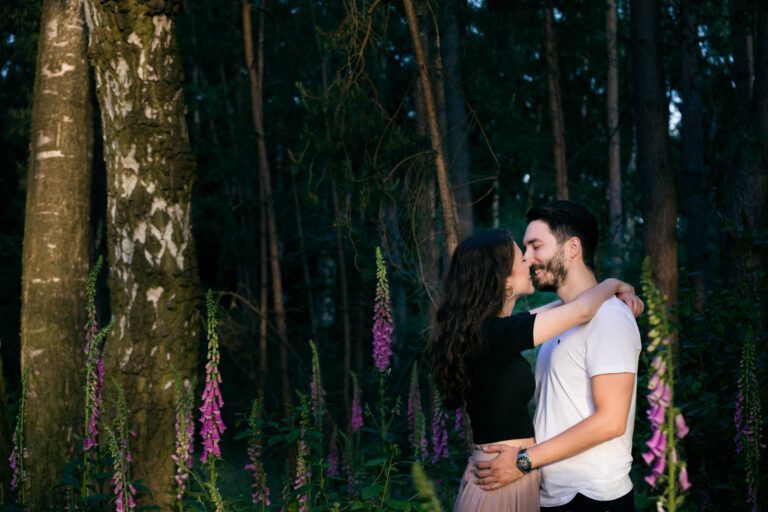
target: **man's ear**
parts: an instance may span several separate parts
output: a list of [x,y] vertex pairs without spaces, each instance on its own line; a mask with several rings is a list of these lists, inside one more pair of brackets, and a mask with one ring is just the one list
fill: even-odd
[[568,259],[573,259],[579,257],[582,253],[582,247],[581,240],[577,237],[571,237],[565,244],[565,248]]

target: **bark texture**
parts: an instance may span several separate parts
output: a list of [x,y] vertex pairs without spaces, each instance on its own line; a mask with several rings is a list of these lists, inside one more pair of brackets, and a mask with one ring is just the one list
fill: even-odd
[[656,281],[663,295],[667,297],[671,305],[676,304],[678,291],[676,225],[677,217],[675,182],[668,155],[668,109],[661,57],[659,26],[659,5],[657,0],[632,0],[631,5],[631,37],[634,92],[633,103],[637,131],[637,166],[641,178],[643,198],[644,240],[646,253],[650,258]]
[[617,34],[618,30],[616,0],[605,0],[606,40],[607,58],[608,64],[606,86],[606,115],[608,139],[608,194],[610,237],[610,265],[614,275],[621,275],[623,264],[623,226],[622,181],[620,155],[619,108],[618,55],[617,47],[618,41]]
[[704,132],[703,107],[701,93],[700,53],[698,35],[698,24],[700,0],[682,0],[681,5],[681,15],[683,42],[681,57],[681,79],[680,90],[682,98],[681,155],[684,188],[686,192],[683,197],[681,207],[687,219],[686,240],[689,278],[694,294],[694,304],[697,310],[702,311],[706,292],[706,277],[708,273],[707,253],[703,248],[707,247],[708,203],[706,190],[705,137]]
[[[766,318],[762,306],[765,277],[766,251],[765,244],[758,243],[764,235],[768,214],[768,20],[768,7],[759,2],[754,12],[754,77],[747,109],[736,133],[735,146],[738,150],[736,172],[731,181],[729,197],[729,213],[732,239],[735,243],[737,277],[744,292],[748,293],[758,312],[757,317]],[[748,83],[736,82],[737,94],[748,88],[751,77],[736,77]],[[764,332],[757,319],[755,333]]]
[[89,261],[93,126],[82,0],[45,0],[43,7],[33,101],[32,122],[24,233],[22,290],[21,343],[22,370],[29,369],[26,436],[29,441],[30,502],[33,509],[42,509],[59,501],[53,492],[65,463],[74,453],[81,425],[80,414],[83,398],[82,345],[85,316],[85,292]]
[[461,28],[459,17],[462,0],[447,0],[441,5],[444,30],[440,34],[442,60],[443,64],[447,127],[446,134],[446,144],[449,162],[449,172],[454,194],[461,236],[465,238],[472,235],[474,227],[473,200],[471,186],[469,140],[468,142],[468,115],[461,87]]
[[104,149],[108,186],[108,241],[110,266],[109,283],[115,328],[104,350],[108,377],[116,377],[128,399],[130,425],[137,437],[132,442],[134,476],[144,481],[158,505],[170,504],[169,491],[173,481],[174,424],[173,367],[187,380],[197,367],[200,320],[196,308],[200,295],[195,248],[191,228],[191,197],[195,166],[188,138],[183,98],[181,66],[174,31],[175,2],[126,0],[86,0],[91,55],[104,134]]
[[553,156],[556,174],[556,199],[566,200],[569,198],[567,171],[565,128],[560,87],[557,46],[553,23],[553,8],[551,0],[546,0],[544,12],[545,22],[545,45],[549,107],[551,131],[553,139]]
[[435,161],[436,172],[445,232],[447,254],[451,255],[457,246],[460,235],[456,212],[455,203],[447,169],[445,155],[438,122],[435,98],[427,67],[427,62],[421,40],[417,18],[413,0],[404,0],[404,4],[414,51],[418,67],[419,78],[424,98],[424,105],[427,115],[429,134]]

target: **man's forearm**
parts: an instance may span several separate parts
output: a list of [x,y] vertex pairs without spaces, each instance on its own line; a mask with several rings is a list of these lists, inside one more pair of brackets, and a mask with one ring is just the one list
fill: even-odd
[[622,435],[626,428],[626,421],[619,421],[610,414],[602,414],[598,412],[585,419],[558,435],[542,443],[531,447],[527,451],[535,469],[573,456],[589,449],[601,443]]

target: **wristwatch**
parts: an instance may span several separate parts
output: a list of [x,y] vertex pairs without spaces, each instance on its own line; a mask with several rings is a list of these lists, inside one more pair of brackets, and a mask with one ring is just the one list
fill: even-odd
[[519,450],[516,461],[516,466],[522,473],[526,474],[530,472],[533,468],[532,462],[527,452],[527,449],[523,448],[524,449]]

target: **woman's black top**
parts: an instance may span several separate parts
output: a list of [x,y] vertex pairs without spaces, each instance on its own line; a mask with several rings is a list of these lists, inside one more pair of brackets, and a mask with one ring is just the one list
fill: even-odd
[[481,444],[511,439],[529,438],[534,436],[533,424],[528,412],[527,405],[535,392],[535,383],[531,366],[521,354],[521,351],[533,348],[533,330],[535,315],[525,312],[502,318],[495,317],[485,322],[482,332],[483,338],[480,349],[470,364],[470,387],[466,403],[467,412],[470,419],[474,443]]

